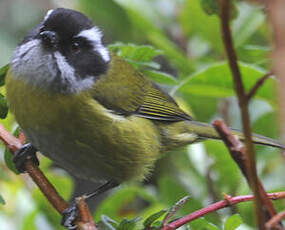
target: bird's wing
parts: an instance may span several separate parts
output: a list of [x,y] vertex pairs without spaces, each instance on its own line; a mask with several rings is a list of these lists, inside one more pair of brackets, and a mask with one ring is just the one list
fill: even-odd
[[179,107],[172,97],[165,92],[158,86],[152,82],[119,57],[113,56],[108,73],[100,78],[96,83],[93,90],[94,98],[106,108],[115,112],[116,113],[126,115],[135,115],[155,120],[168,121],[193,120],[192,118],[181,109]]
[[171,121],[188,120],[192,120],[192,118],[181,109],[179,107],[172,97],[160,89],[156,84],[152,83],[152,85],[148,90],[144,96],[143,101],[143,102],[138,108],[135,112],[138,116],[146,117],[146,118],[158,120]]

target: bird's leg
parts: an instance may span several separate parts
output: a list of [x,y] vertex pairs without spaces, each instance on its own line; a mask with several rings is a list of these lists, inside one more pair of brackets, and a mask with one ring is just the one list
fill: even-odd
[[39,165],[39,161],[36,155],[37,150],[32,144],[28,143],[24,145],[19,149],[19,150],[15,152],[15,154],[13,158],[13,161],[17,170],[21,173],[27,172],[26,171],[24,164],[27,159],[31,159],[37,166]]
[[[75,199],[68,208],[63,211],[62,215],[62,219],[61,224],[65,227],[71,230],[76,228],[77,226],[73,224],[74,221],[78,215],[78,208],[76,199]],[[119,185],[120,184],[111,180],[98,187],[94,192],[93,192],[84,196],[86,198],[84,199],[89,199],[93,197],[95,197],[105,192],[110,189],[115,187]]]

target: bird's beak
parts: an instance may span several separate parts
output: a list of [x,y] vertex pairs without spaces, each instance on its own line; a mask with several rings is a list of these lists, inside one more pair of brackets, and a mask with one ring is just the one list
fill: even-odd
[[58,43],[58,37],[56,33],[57,32],[49,31],[44,31],[39,34],[41,41],[42,39],[43,44],[49,48],[56,48],[56,47]]

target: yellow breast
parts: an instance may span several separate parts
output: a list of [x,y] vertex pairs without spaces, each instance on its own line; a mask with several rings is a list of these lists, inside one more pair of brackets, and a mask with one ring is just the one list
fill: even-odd
[[40,151],[68,170],[75,171],[83,177],[96,180],[97,179],[115,178],[119,181],[131,179],[142,179],[147,173],[160,153],[161,149],[160,136],[159,132],[153,122],[143,118],[132,116],[126,118],[112,113],[106,109],[93,98],[90,92],[86,92],[72,95],[68,95],[48,93],[42,89],[27,85],[23,80],[15,79],[8,73],[6,80],[7,98],[10,107],[10,111],[15,115],[17,121],[27,134],[30,141],[38,147]]

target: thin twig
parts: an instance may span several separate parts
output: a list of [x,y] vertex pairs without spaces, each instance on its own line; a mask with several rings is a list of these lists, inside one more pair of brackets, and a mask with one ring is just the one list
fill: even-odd
[[266,227],[267,229],[271,229],[277,225],[282,219],[285,219],[285,210],[277,214],[273,217],[266,223]]
[[[253,195],[248,195],[232,197],[227,195],[225,199],[218,202],[212,204],[206,207],[196,211],[186,216],[176,220],[166,225],[161,229],[164,230],[173,230],[178,228],[192,221],[212,212],[214,212],[220,209],[234,205],[238,203],[251,201],[255,198],[254,197]],[[272,200],[285,199],[285,191],[280,192],[272,193],[267,194],[267,197]]]
[[[232,135],[230,130],[222,120],[215,120],[213,123],[214,128],[215,128],[226,145],[232,157],[235,161],[239,167],[243,174],[247,180],[248,184],[249,183],[249,179],[248,172],[245,167],[246,163],[246,149],[239,139],[236,137]],[[272,203],[267,197],[266,192],[260,180],[257,177],[258,181],[258,190],[260,191],[261,195],[262,202],[265,204],[267,212],[268,212],[271,217],[275,216],[276,215],[276,211]]]
[[257,80],[257,82],[255,84],[248,93],[247,96],[247,100],[250,101],[256,93],[258,89],[262,86],[267,79],[273,75],[273,72],[268,72],[268,73],[264,75],[264,76]]
[[[25,168],[27,172],[32,179],[42,192],[51,204],[60,214],[68,207],[68,203],[59,195],[55,188],[48,180],[42,172],[34,163],[32,160],[27,159],[25,162]],[[22,147],[22,144],[25,140],[24,134],[20,133],[19,139],[15,137],[6,130],[2,124],[0,124],[0,140],[2,141],[12,154],[13,154]],[[84,213],[87,214],[82,217],[88,216],[89,222],[83,221],[84,223],[83,228],[79,230],[96,230],[95,225],[87,205],[83,206],[83,204],[81,204],[81,210],[80,214]],[[82,223],[81,216],[79,222],[78,220],[78,225]],[[81,203],[85,203],[84,200]]]
[[[27,172],[40,189],[55,209],[60,213],[62,213],[62,211],[68,207],[68,205],[66,201],[59,195],[54,187],[48,180],[44,175],[40,169],[34,164],[32,160],[26,160],[25,165],[26,170]],[[0,124],[0,138],[1,140],[6,146],[12,154],[16,152],[17,150],[21,148],[22,144],[20,140],[12,135]]]
[[89,209],[85,201],[85,197],[83,196],[78,198],[77,199],[79,212],[81,219],[80,217],[80,221],[78,224],[78,230],[97,230],[97,228],[95,226],[95,224],[93,218]]
[[230,10],[231,1],[227,0],[219,0],[221,25],[223,41],[227,55],[233,79],[236,92],[238,99],[241,112],[242,122],[244,132],[247,157],[246,164],[246,170],[248,175],[250,186],[254,193],[255,201],[254,199],[255,206],[255,210],[257,221],[258,228],[262,230],[265,230],[265,216],[262,210],[262,195],[258,188],[259,186],[256,165],[255,152],[254,147],[252,142],[250,121],[248,109],[248,102],[243,83],[239,67],[237,61],[237,56],[234,48],[233,41],[230,28],[230,16],[231,8]]

